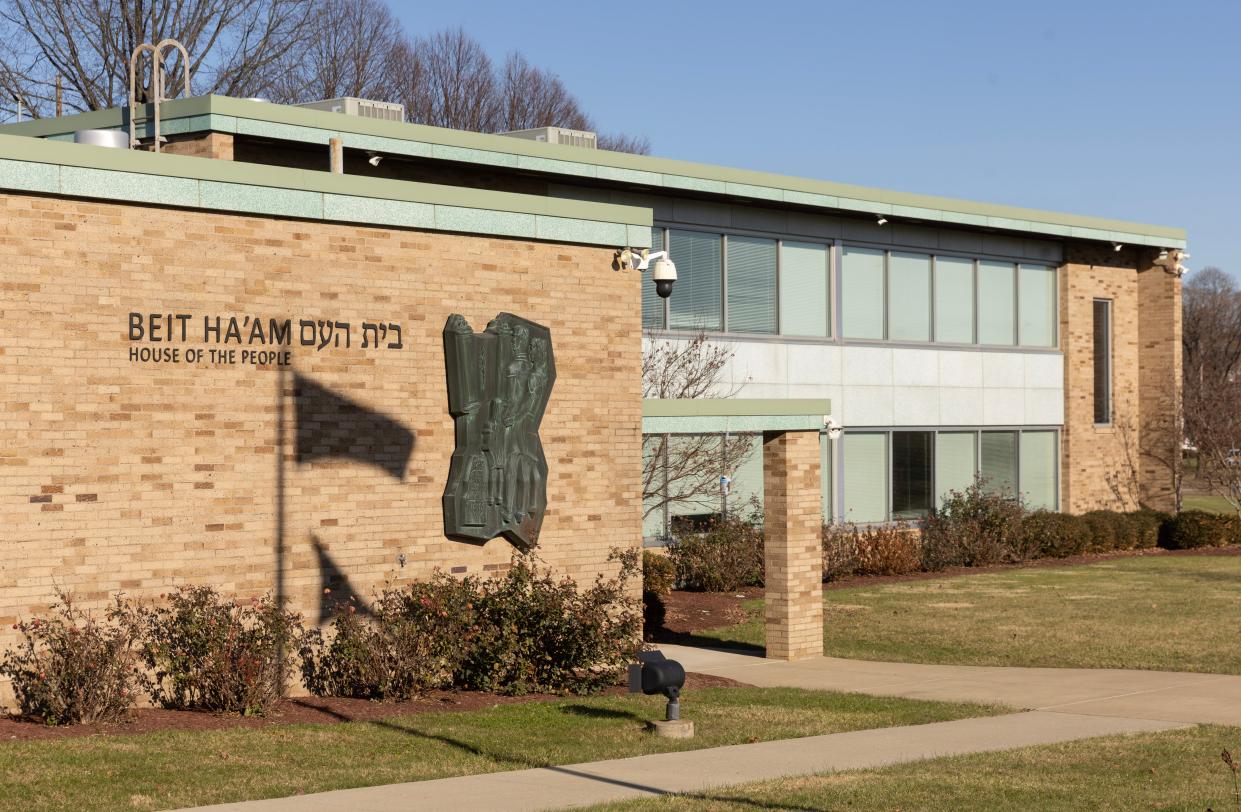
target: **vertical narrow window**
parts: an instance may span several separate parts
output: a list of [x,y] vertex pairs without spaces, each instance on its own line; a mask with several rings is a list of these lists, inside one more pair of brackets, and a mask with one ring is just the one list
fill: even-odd
[[935,257],[935,338],[936,342],[974,343],[974,260],[952,257]]
[[935,462],[935,487],[938,492],[937,496],[940,503],[952,491],[963,492],[974,482],[976,471],[976,448],[977,436],[975,432],[942,432],[937,435]]
[[900,252],[892,252],[889,262],[888,298],[888,336],[891,340],[904,341],[930,341],[931,299],[931,260],[930,255]]
[[848,433],[843,436],[844,456],[844,499],[843,510],[845,522],[884,522],[887,518],[887,435],[882,433]]
[[1017,436],[1015,432],[989,432],[981,432],[980,474],[984,482],[984,487],[990,492],[1016,496],[1017,456]]
[[643,512],[644,510],[643,533],[644,538],[662,538],[666,536],[666,519],[662,496],[666,493],[666,466],[663,454],[665,435],[643,435],[644,489]]
[[885,313],[884,290],[884,251],[845,246],[842,253],[842,277],[841,304],[843,311],[842,332],[845,338],[884,339],[884,319]]
[[1056,291],[1056,269],[1048,266],[1021,264],[1018,271],[1019,339],[1021,346],[1044,347],[1054,347],[1056,343],[1057,312]]
[[1058,465],[1057,440],[1055,432],[1047,431],[1029,431],[1021,433],[1020,446],[1020,486],[1023,498],[1029,508],[1054,510],[1057,506],[1057,473]]
[[727,331],[732,332],[759,333],[776,333],[776,316],[776,241],[771,239],[729,235],[727,242]]
[[780,310],[780,330],[782,334],[802,336],[829,336],[829,304],[828,249],[826,245],[785,241],[780,246],[780,283],[779,288]]
[[821,505],[823,521],[826,524],[834,523],[834,494],[833,490],[834,480],[832,467],[833,461],[832,442],[827,433],[820,433]]
[[669,300],[670,328],[676,330],[697,330],[718,331],[722,330],[722,261],[721,238],[719,234],[676,230],[669,230],[668,235],[668,250],[677,267],[678,279]]
[[[665,300],[657,295],[654,284],[649,280],[649,274],[639,274],[641,287],[642,323],[644,329],[663,329],[665,325]],[[651,252],[664,250],[664,230],[660,228],[652,228]]]
[[982,260],[978,267],[978,296],[979,342],[983,344],[1010,345],[1015,344],[1015,326],[1014,322],[1015,300],[1014,264]]
[[891,436],[892,454],[892,503],[891,518],[896,519],[912,519],[925,515],[933,506],[933,433],[925,431],[894,431]]
[[731,513],[745,517],[749,516],[756,508],[761,510],[764,502],[763,454],[761,435],[744,435],[739,437],[735,435],[730,438],[732,447],[740,446],[748,450],[739,465],[734,466],[734,470],[726,473],[731,479],[727,501],[727,508]]
[[1094,401],[1094,423],[1101,425],[1110,424],[1112,412],[1111,401],[1111,302],[1107,300],[1093,300],[1093,367]]

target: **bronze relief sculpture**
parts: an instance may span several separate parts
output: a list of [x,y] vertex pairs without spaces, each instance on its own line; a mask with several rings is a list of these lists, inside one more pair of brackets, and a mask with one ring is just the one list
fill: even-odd
[[443,498],[446,535],[481,543],[501,535],[522,551],[535,547],[546,508],[547,465],[538,431],[556,376],[550,333],[546,327],[508,313],[501,313],[480,333],[475,333],[462,315],[450,315],[443,331],[449,410],[454,419],[456,445]]

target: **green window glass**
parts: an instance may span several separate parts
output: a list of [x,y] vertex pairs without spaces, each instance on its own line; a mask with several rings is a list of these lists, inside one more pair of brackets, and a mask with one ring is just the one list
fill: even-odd
[[663,538],[666,534],[665,514],[662,503],[662,494],[666,492],[666,469],[663,463],[664,435],[644,435],[643,440],[643,486],[644,494],[643,509],[644,513],[643,528],[643,536],[647,538]]
[[764,500],[763,460],[762,441],[761,435],[735,435],[730,438],[738,447],[746,449],[744,455],[732,471],[726,473],[732,480],[727,499],[728,511],[747,518],[755,508],[761,510]]
[[782,334],[802,336],[829,336],[829,321],[828,246],[819,244],[790,242],[782,242],[780,249],[780,328]]
[[953,257],[936,257],[934,273],[935,279],[935,340],[939,342],[974,343],[974,265],[973,260]]
[[776,241],[769,239],[730,235],[727,239],[727,328],[728,332],[763,333],[776,333]]
[[[641,274],[641,284],[642,322],[644,329],[663,329],[665,325],[665,300],[659,297],[652,282],[649,271]],[[664,249],[664,230],[660,228],[652,228],[651,253]]]
[[884,297],[884,251],[852,247],[845,247],[842,252],[842,278],[841,303],[843,315],[842,334],[846,338],[880,339],[884,338],[884,318],[885,314]]
[[[676,471],[670,471],[668,490],[673,497],[694,492],[693,496],[669,501],[667,507],[671,532],[682,528],[703,527],[710,518],[718,515],[722,508],[722,498],[717,479],[722,472],[720,462],[722,458],[721,448],[722,434],[689,435],[669,435],[669,459],[701,458],[714,461],[707,469],[698,474],[681,472],[678,480]],[[707,478],[706,487],[696,487],[703,481],[699,477]]]
[[1015,432],[981,432],[980,474],[984,481],[984,486],[989,492],[1011,495],[1016,495],[1017,457],[1017,436]]
[[668,230],[668,241],[670,256],[677,266],[678,279],[669,300],[670,328],[676,330],[697,330],[720,331],[722,327],[722,259],[721,238],[719,234],[676,230]]
[[1021,264],[1018,271],[1019,337],[1021,346],[1054,347],[1056,342],[1057,305],[1056,300],[1056,271],[1053,267]]
[[1057,506],[1057,479],[1056,474],[1058,466],[1057,441],[1055,432],[1044,431],[1040,432],[1022,432],[1020,440],[1020,487],[1027,506],[1032,509],[1045,509],[1054,510]]
[[952,491],[963,492],[974,482],[976,461],[976,432],[942,432],[937,435],[936,442],[935,468],[936,486],[940,503]]
[[843,436],[844,496],[843,512],[845,522],[881,522],[887,519],[888,498],[887,493],[888,478],[887,471],[887,435],[880,433],[847,433]]
[[930,255],[899,252],[893,252],[889,257],[888,305],[888,338],[898,341],[930,341],[931,261]]
[[891,482],[892,504],[892,519],[912,519],[925,515],[933,506],[932,480],[933,474],[933,433],[926,431],[894,431],[891,436],[892,458],[892,478]]
[[1015,344],[1015,329],[1014,320],[1015,298],[1014,264],[982,260],[978,267],[978,294],[979,342],[983,344],[1010,345]]

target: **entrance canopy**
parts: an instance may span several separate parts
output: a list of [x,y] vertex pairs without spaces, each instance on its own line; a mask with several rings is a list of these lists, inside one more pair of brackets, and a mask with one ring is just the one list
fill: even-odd
[[831,412],[831,401],[825,398],[793,399],[696,398],[692,399],[644,399],[642,407],[643,434],[755,433],[779,431],[819,431],[824,428]]

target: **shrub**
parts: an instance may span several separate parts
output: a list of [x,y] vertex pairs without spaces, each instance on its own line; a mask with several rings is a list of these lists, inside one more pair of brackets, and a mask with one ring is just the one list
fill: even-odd
[[677,531],[667,549],[676,571],[677,580],[683,589],[699,591],[731,591],[747,586],[757,586],[763,584],[763,535],[760,522],[730,514],[710,521],[703,531]]
[[1130,519],[1134,526],[1136,542],[1131,549],[1150,549],[1159,546],[1166,535],[1168,527],[1172,519],[1171,514],[1149,509],[1143,509],[1129,515]]
[[643,565],[643,593],[659,596],[667,595],[675,585],[676,575],[676,568],[669,556],[649,551],[643,551],[642,559]]
[[851,524],[824,524],[821,529],[823,569],[823,580],[829,582],[858,575],[857,527]]
[[953,490],[944,498],[942,506],[923,519],[922,559],[925,570],[935,571],[952,566],[985,566],[1015,559],[1015,545],[1018,539],[1023,511],[1020,501],[1006,494],[988,492],[983,481],[977,480],[962,492]]
[[828,525],[823,527],[823,546],[824,578],[829,581],[854,575],[869,576],[901,575],[919,571],[921,567],[920,539],[917,530],[904,523],[860,527],[852,524]]
[[154,703],[171,708],[231,712],[247,715],[264,715],[284,696],[290,669],[286,655],[301,634],[300,618],[282,609],[270,595],[242,604],[223,599],[212,586],[183,587],[170,595],[164,604],[142,606],[135,609],[140,630],[140,653],[150,671],[142,679]]
[[1232,517],[1195,510],[1182,511],[1169,522],[1166,544],[1171,549],[1190,549],[1202,547],[1217,547],[1235,543],[1237,534],[1237,520]]
[[133,647],[133,625],[122,601],[118,598],[103,622],[74,605],[69,595],[59,592],[50,617],[21,621],[13,626],[22,635],[22,642],[7,651],[0,663],[0,674],[9,677],[21,713],[51,726],[120,720],[134,704],[138,685],[138,659]]
[[1085,552],[1089,544],[1088,530],[1079,516],[1038,509],[1026,515],[1022,520],[1018,539],[1013,548],[1013,557],[1018,560],[1028,560],[1045,557],[1062,558],[1081,554]]
[[343,696],[387,701],[408,699],[433,689],[451,687],[454,674],[463,659],[473,615],[473,600],[478,589],[474,578],[462,581],[437,572],[429,582],[387,588],[378,593],[369,612],[351,600],[333,619],[329,636],[316,629],[304,635],[299,652],[304,686],[312,693],[321,696]]
[[535,692],[588,693],[616,683],[639,647],[641,616],[631,581],[638,575],[639,559],[637,550],[615,551],[609,559],[619,561],[621,570],[615,579],[598,578],[589,588],[579,590],[572,578],[554,579],[549,571],[538,569],[530,556],[517,556],[508,572],[500,578],[472,582],[476,590],[469,627],[463,640],[464,655],[453,680],[457,687],[510,694]]

